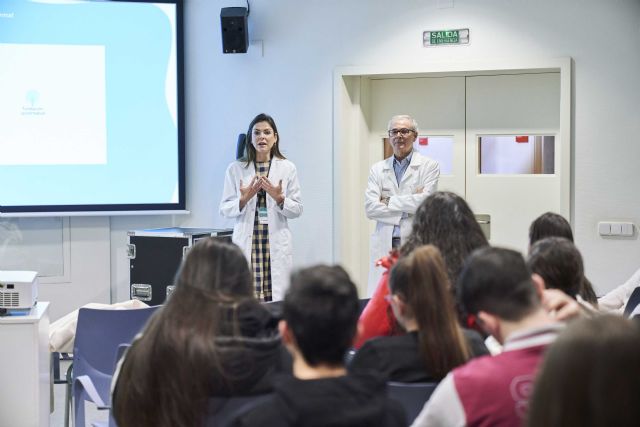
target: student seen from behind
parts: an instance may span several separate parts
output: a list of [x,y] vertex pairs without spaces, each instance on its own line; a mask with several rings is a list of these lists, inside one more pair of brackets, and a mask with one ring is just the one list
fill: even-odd
[[542,278],[547,289],[559,289],[568,295],[582,303],[587,302],[597,307],[597,299],[584,275],[583,259],[576,246],[568,239],[561,237],[548,237],[537,241],[531,246],[529,255],[527,259],[527,263],[532,272]]
[[[388,272],[398,258],[406,257],[418,247],[428,244],[437,246],[444,261],[451,285],[455,284],[465,259],[473,250],[489,245],[471,209],[463,198],[451,192],[437,192],[427,197],[418,208],[413,218],[411,231],[398,252],[394,252],[378,262],[388,271],[384,272],[374,293],[361,315],[360,320],[362,330],[354,346],[359,349],[365,341],[373,337],[395,335],[402,333],[386,298],[389,294],[388,280],[389,276]],[[461,322],[464,316],[459,312]],[[453,295],[457,294],[453,288]]]
[[[538,252],[543,248],[549,251],[549,241],[541,247],[538,242],[552,237],[568,239],[573,245],[574,241],[571,226],[567,220],[561,215],[551,212],[546,212],[535,219],[531,224],[529,230],[529,254],[533,256],[534,246]],[[583,300],[589,303],[594,307],[598,307],[598,299],[591,283],[583,274],[578,292],[577,293]],[[565,255],[573,257],[574,255],[568,253],[566,245],[561,250]],[[560,288],[553,286],[550,288]],[[575,298],[575,294],[571,296]]]
[[389,278],[389,301],[395,317],[407,333],[402,335],[376,338],[367,341],[357,353],[349,366],[350,372],[363,372],[370,370],[382,373],[389,381],[406,382],[428,382],[439,381],[454,368],[465,363],[471,357],[489,354],[481,336],[477,332],[460,328],[452,291],[445,265],[439,250],[434,245],[425,245],[415,249],[407,256],[399,259],[392,269]]
[[444,378],[412,425],[417,426],[519,426],[524,422],[534,378],[547,346],[555,339],[561,327],[543,305],[543,284],[539,281],[534,282],[521,254],[513,250],[497,248],[483,248],[474,252],[467,261],[460,275],[458,286],[460,299],[465,311],[476,318],[477,323],[503,345],[503,352],[496,356],[487,356],[474,359],[462,366],[455,369]]
[[282,377],[274,385],[275,394],[272,400],[262,403],[240,417],[234,426],[316,426],[347,427],[406,426],[406,416],[399,404],[386,397],[386,384],[383,378],[373,373],[347,375],[344,363],[345,352],[350,348],[357,331],[358,311],[358,298],[356,288],[342,267],[317,266],[302,270],[292,275],[290,287],[285,296],[283,308],[283,318],[279,326],[283,342],[293,357],[293,377]]
[[197,243],[189,252],[177,276],[176,288],[170,299],[153,316],[122,359],[113,380],[113,413],[119,427],[166,427],[202,425],[208,411],[207,402],[211,397],[226,398],[263,394],[271,391],[271,380],[274,373],[289,371],[280,342],[276,320],[254,297],[251,272],[242,251],[234,244],[208,238]]

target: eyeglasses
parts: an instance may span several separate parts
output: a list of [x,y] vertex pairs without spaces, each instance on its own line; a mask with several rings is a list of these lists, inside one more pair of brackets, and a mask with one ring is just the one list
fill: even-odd
[[400,129],[392,129],[388,130],[388,134],[390,137],[394,137],[401,133],[402,136],[406,136],[414,132],[415,132],[415,130],[406,128],[402,128]]

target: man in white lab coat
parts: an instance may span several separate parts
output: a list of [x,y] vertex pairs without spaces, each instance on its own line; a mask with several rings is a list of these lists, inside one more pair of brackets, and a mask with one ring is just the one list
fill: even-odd
[[412,217],[423,200],[430,194],[436,191],[440,170],[437,162],[416,152],[413,145],[418,135],[418,124],[412,117],[405,115],[393,116],[388,125],[389,142],[394,154],[390,157],[373,165],[370,171],[365,197],[365,210],[368,218],[376,221],[376,229],[371,237],[370,248],[370,264],[368,286],[368,294],[372,295],[384,269],[374,266],[377,260],[387,255],[392,248],[401,246],[411,229]]

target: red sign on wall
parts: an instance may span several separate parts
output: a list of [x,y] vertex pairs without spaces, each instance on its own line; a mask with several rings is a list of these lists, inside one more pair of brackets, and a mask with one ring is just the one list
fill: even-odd
[[420,137],[419,140],[419,145],[427,146],[428,144],[428,137]]
[[529,136],[516,136],[516,142],[519,143],[528,143],[529,141]]

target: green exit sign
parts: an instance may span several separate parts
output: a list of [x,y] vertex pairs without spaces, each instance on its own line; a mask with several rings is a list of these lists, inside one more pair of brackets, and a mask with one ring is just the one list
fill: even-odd
[[469,43],[469,29],[451,29],[449,30],[424,31],[423,36],[423,45],[426,47],[445,46],[467,44]]

